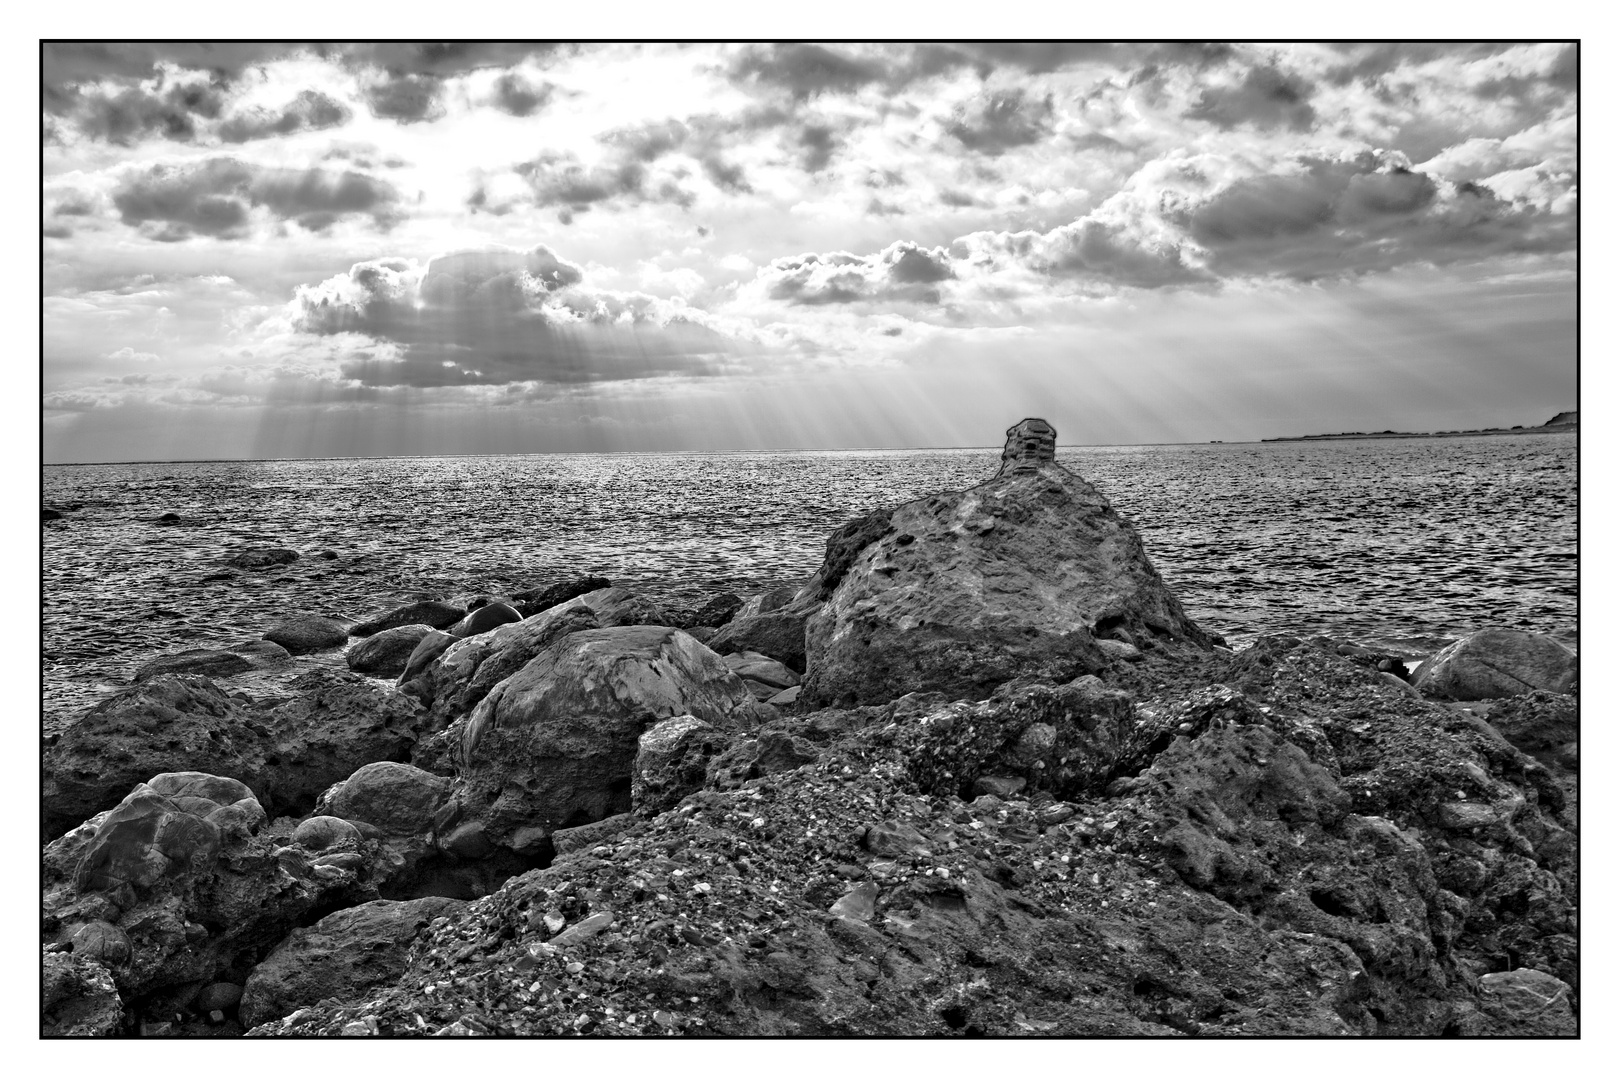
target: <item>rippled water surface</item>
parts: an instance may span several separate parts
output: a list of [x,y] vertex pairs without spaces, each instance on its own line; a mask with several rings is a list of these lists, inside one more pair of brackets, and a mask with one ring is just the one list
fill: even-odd
[[[643,588],[675,606],[695,606],[722,589],[747,593],[803,580],[819,565],[827,533],[859,512],[987,479],[995,470],[999,449],[510,456],[55,466],[44,469],[44,502],[78,508],[44,528],[44,710],[48,729],[77,714],[158,653],[255,639],[285,614],[301,610],[358,618],[420,596],[513,591],[591,572]],[[1059,461],[1094,482],[1137,525],[1152,560],[1195,620],[1239,644],[1262,632],[1317,633],[1394,646],[1414,656],[1487,624],[1550,632],[1575,645],[1577,595],[1577,455],[1574,435],[1060,449]],[[302,553],[294,564],[268,571],[233,571],[223,560],[246,545],[286,546]],[[181,515],[179,527],[154,524],[167,511]]]

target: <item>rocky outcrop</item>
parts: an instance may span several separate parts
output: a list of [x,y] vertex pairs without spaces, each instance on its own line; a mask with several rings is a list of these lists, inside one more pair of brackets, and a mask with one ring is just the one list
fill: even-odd
[[1515,696],[1538,690],[1560,693],[1568,692],[1577,680],[1578,664],[1575,654],[1551,637],[1503,628],[1487,628],[1444,648],[1421,663],[1413,675],[1413,685],[1426,696],[1457,700],[1477,700]]
[[[1054,461],[1054,430],[1043,421],[1028,420],[1010,429],[1000,471],[994,479],[963,492],[937,494],[896,508],[852,530],[837,554],[841,566],[825,564],[819,579],[839,582],[806,625],[808,671],[803,695],[812,702],[846,704],[889,700],[910,691],[937,690],[959,697],[983,698],[1001,684],[1020,676],[1060,683],[1110,666],[1094,638],[1111,636],[1144,648],[1180,645],[1197,650],[1210,646],[1210,638],[1188,618],[1151,564],[1135,531],[1098,490]],[[848,549],[865,537],[867,543],[852,555]]]
[[328,617],[306,613],[284,620],[263,635],[265,639],[283,647],[295,655],[314,652],[345,644],[349,635],[348,630],[344,624]]
[[345,659],[350,669],[370,676],[394,679],[401,677],[419,644],[435,630],[426,624],[416,624],[395,627],[379,631],[349,647]]
[[461,780],[458,796],[464,821],[477,822],[489,843],[521,852],[534,850],[553,831],[631,809],[632,763],[641,733],[662,718],[690,714],[712,725],[732,727],[755,715],[753,697],[717,655],[677,629],[653,626],[623,626],[579,631],[563,637],[494,688],[468,717],[450,728]]
[[344,1001],[399,976],[405,970],[407,950],[414,939],[431,920],[461,907],[464,902],[444,897],[427,897],[409,901],[376,900],[327,916],[310,928],[297,929],[254,969],[243,989],[238,1011],[244,1028],[275,1020],[299,1008],[329,999]]
[[423,600],[397,607],[367,618],[354,626],[349,632],[356,637],[369,637],[387,630],[417,625],[423,625],[442,630],[454,625],[467,615],[466,610],[460,606],[437,600]]

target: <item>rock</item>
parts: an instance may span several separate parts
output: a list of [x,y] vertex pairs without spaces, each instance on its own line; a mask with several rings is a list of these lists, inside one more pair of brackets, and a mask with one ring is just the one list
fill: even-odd
[[101,919],[79,925],[71,934],[69,939],[74,955],[92,959],[110,969],[115,969],[126,965],[132,957],[132,949],[128,936],[116,926]]
[[171,512],[167,512],[156,518],[156,523],[160,525],[173,526],[181,524],[182,519],[177,513]]
[[683,627],[688,634],[701,643],[707,644],[717,633],[717,627],[702,625]]
[[876,911],[876,900],[878,896],[878,886],[872,882],[864,882],[850,887],[829,909],[831,913],[843,918],[861,921],[871,920]]
[[1490,973],[1480,977],[1483,1010],[1501,1025],[1503,1034],[1537,1037],[1574,1036],[1578,1033],[1577,1019],[1572,1006],[1573,991],[1569,984],[1547,973],[1527,968],[1519,968],[1511,971]]
[[242,991],[238,1013],[245,1028],[276,1020],[296,1010],[330,998],[346,1002],[398,976],[406,968],[406,956],[412,942],[431,921],[463,906],[461,901],[440,897],[428,897],[407,901],[376,900],[326,916],[311,927],[295,930],[252,971]]
[[354,824],[343,818],[326,815],[317,815],[303,821],[294,829],[291,841],[313,852],[323,852],[337,848],[353,848],[361,842],[361,834]]
[[1111,659],[1130,662],[1141,660],[1143,655],[1140,649],[1133,645],[1110,638],[1098,638],[1096,643],[1100,650]]
[[306,811],[325,790],[369,763],[407,761],[430,719],[426,711],[398,690],[351,672],[317,667],[287,684],[297,696],[273,708],[265,717],[273,738],[273,749],[261,774],[260,786],[277,813]]
[[452,645],[460,640],[441,630],[435,630],[423,636],[408,658],[406,664],[399,677],[398,682],[402,689],[420,697],[414,685],[420,676]]
[[1491,726],[1502,734],[1512,745],[1549,765],[1556,761],[1564,747],[1573,746],[1580,734],[1580,705],[1572,695],[1535,691],[1531,693],[1494,701],[1486,717]]
[[722,656],[728,668],[746,680],[750,679],[773,688],[773,695],[778,691],[799,685],[800,678],[785,665],[763,654],[752,652],[741,652]]
[[812,589],[808,587],[786,603],[775,604],[781,597],[782,589],[756,597],[727,624],[719,628],[706,644],[720,654],[752,653],[774,659],[796,671],[803,671],[806,663],[805,629],[807,620],[821,606]]
[[389,836],[410,836],[432,833],[437,816],[449,798],[453,782],[450,778],[432,774],[408,764],[393,762],[377,762],[357,768],[352,775],[328,789],[317,802],[316,813],[369,824]]
[[609,579],[598,576],[586,576],[516,593],[511,598],[514,606],[525,619],[582,595],[611,588],[612,584]]
[[707,765],[726,745],[727,733],[692,715],[680,715],[659,721],[640,736],[632,768],[631,804],[637,813],[649,817],[673,808],[685,797],[703,786]]
[[42,507],[42,520],[47,522],[61,519],[64,515],[59,511],[50,507]]
[[1002,799],[1010,799],[1022,792],[1027,785],[1027,781],[1022,777],[979,776],[970,789],[974,795],[992,795]]
[[596,822],[571,828],[558,830],[550,835],[557,856],[580,850],[588,850],[635,825],[639,820],[635,814],[625,813],[612,816]]
[[472,611],[448,631],[452,637],[462,639],[484,634],[502,625],[521,621],[523,617],[514,607],[502,602],[493,602]]
[[1516,696],[1538,689],[1563,694],[1576,684],[1578,665],[1576,656],[1551,636],[1530,634],[1505,628],[1487,628],[1448,646],[1422,662],[1414,673],[1413,684],[1425,696],[1458,700],[1476,700]]
[[460,606],[437,600],[426,600],[410,603],[370,617],[355,625],[350,632],[354,637],[368,637],[389,630],[416,625],[424,625],[434,629],[443,630],[454,625],[466,616],[466,610]]
[[1010,429],[1001,468],[995,478],[966,491],[937,494],[894,508],[881,532],[876,518],[852,534],[857,539],[879,533],[852,557],[843,545],[838,557],[851,559],[842,575],[825,561],[817,579],[840,582],[806,624],[807,665],[805,699],[816,703],[845,705],[889,701],[911,691],[936,690],[958,697],[985,699],[998,685],[1019,677],[1059,683],[1106,668],[1109,661],[1094,639],[1125,634],[1139,642],[1178,643],[1198,653],[1211,648],[1211,640],[1186,614],[1153,568],[1134,529],[1096,488],[1053,461],[1054,431],[1043,421],[1029,419]]
[[214,982],[203,987],[199,992],[193,1004],[199,1012],[227,1011],[235,1009],[243,997],[244,987],[240,984],[232,982]]
[[81,893],[104,892],[123,908],[133,907],[135,896],[167,877],[199,873],[207,869],[221,849],[225,832],[243,826],[250,834],[265,822],[265,814],[249,788],[235,780],[193,772],[163,774],[136,788],[100,823],[77,869],[75,887]]
[[283,647],[293,654],[305,654],[344,644],[348,638],[348,631],[342,623],[327,617],[306,613],[283,621],[264,634],[265,639]]
[[41,1002],[41,1037],[104,1037],[119,1034],[123,1005],[112,975],[106,966],[86,956],[75,953],[46,952],[43,956],[40,973]]
[[289,661],[292,654],[285,648],[273,642],[261,639],[232,644],[227,651],[250,661],[254,668],[262,670],[276,667]]
[[549,832],[631,809],[632,765],[641,732],[661,718],[689,714],[718,726],[735,726],[735,715],[752,716],[753,698],[717,656],[679,630],[654,626],[620,626],[574,632],[551,645],[515,674],[499,683],[466,719],[454,725],[463,802],[468,818],[480,820],[491,842],[508,847],[516,831],[527,827]]
[[427,636],[437,632],[425,623],[395,627],[382,630],[350,646],[346,654],[346,663],[350,669],[368,675],[393,679],[402,676],[417,648]]
[[250,660],[233,652],[215,649],[192,649],[158,657],[141,666],[134,674],[134,682],[140,683],[159,675],[172,674],[188,674],[203,675],[215,678],[229,677],[253,669],[254,665]]
[[687,621],[693,626],[702,626],[717,628],[724,625],[732,619],[744,605],[744,599],[732,592],[724,592],[712,597],[690,615]]
[[816,761],[821,756],[818,747],[806,739],[781,730],[764,731],[756,738],[741,739],[711,761],[706,770],[705,786],[724,791],[737,789],[752,780],[776,773],[794,770]]
[[785,707],[796,703],[802,690],[802,686],[796,685],[781,691],[768,699],[765,703],[777,707]]
[[557,641],[573,632],[610,626],[655,624],[646,621],[662,619],[662,613],[651,603],[623,588],[611,588],[577,596],[530,618],[450,645],[412,681],[411,692],[430,706],[437,723],[443,724],[470,713],[498,683],[514,674]]
[[227,564],[239,569],[255,570],[288,564],[297,560],[299,556],[297,552],[290,549],[266,547],[250,547],[227,558]]
[[602,911],[591,915],[561,932],[548,943],[553,947],[560,950],[575,947],[612,926],[615,921],[615,915],[610,911]]
[[42,800],[43,840],[53,839],[93,815],[118,803],[132,788],[154,776],[188,768],[247,781],[259,779],[270,747],[269,732],[260,719],[203,675],[160,675],[118,692],[93,707],[44,752]]

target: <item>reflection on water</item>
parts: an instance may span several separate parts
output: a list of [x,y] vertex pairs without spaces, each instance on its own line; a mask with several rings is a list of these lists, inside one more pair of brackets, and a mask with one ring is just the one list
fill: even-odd
[[[64,466],[44,469],[44,501],[82,507],[44,530],[44,678],[47,721],[75,715],[157,653],[256,638],[284,613],[305,609],[357,618],[417,596],[516,590],[587,572],[643,587],[674,606],[695,606],[719,590],[747,593],[803,580],[819,563],[827,533],[867,509],[979,482],[995,472],[999,449],[706,454],[555,455]],[[1573,645],[1576,621],[1577,440],[1568,434],[1495,437],[1060,449],[1058,460],[1098,485],[1140,530],[1151,558],[1195,620],[1239,644],[1262,632],[1322,633],[1421,653],[1489,623],[1552,632]],[[298,562],[269,571],[234,571],[222,560],[249,543],[285,546],[302,552]],[[181,515],[179,527],[152,524],[165,511]]]

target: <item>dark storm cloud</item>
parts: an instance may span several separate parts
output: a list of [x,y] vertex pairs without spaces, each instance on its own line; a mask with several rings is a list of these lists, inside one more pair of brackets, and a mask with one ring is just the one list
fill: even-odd
[[358,333],[397,347],[397,356],[378,356],[375,349],[344,364],[343,375],[369,386],[412,386],[495,385],[528,382],[564,384],[712,373],[727,340],[683,311],[648,295],[592,292],[581,287],[582,271],[543,245],[528,252],[493,250],[456,253],[435,258],[419,276],[409,264],[395,259],[357,265],[348,274],[313,287],[300,287],[294,304],[296,328],[314,334]]
[[1252,67],[1238,86],[1210,88],[1202,92],[1198,103],[1185,114],[1188,118],[1208,121],[1223,129],[1232,129],[1244,123],[1262,128],[1286,127],[1297,131],[1309,130],[1317,115],[1310,102],[1312,87],[1305,79],[1270,66]]
[[1033,267],[1052,276],[1064,278],[1088,278],[1116,285],[1150,289],[1176,285],[1187,285],[1210,280],[1210,276],[1190,264],[1177,244],[1143,241],[1123,226],[1102,221],[1084,219],[1046,234],[1039,255],[1030,260]]
[[100,92],[75,95],[67,118],[85,136],[129,147],[145,138],[156,136],[183,142],[190,142],[198,135],[197,120],[218,118],[224,99],[219,88],[205,81],[175,82],[154,93],[136,87],[110,94]]
[[572,52],[580,47],[561,43],[465,42],[395,42],[331,46],[325,49],[350,67],[375,67],[395,76],[420,75],[443,79],[457,77],[482,69],[511,67],[530,58],[543,58]]
[[344,105],[317,91],[305,90],[280,111],[258,108],[233,115],[220,125],[218,133],[224,142],[238,143],[308,130],[319,130],[340,126],[350,119],[351,113]]
[[972,105],[959,110],[954,121],[946,126],[946,131],[969,149],[998,156],[1010,149],[1040,141],[1052,132],[1053,102],[1051,96],[1040,99],[1027,98],[1022,89],[985,95]]
[[550,83],[533,84],[518,74],[510,72],[499,77],[495,82],[493,103],[501,110],[511,115],[525,117],[548,105],[557,89]]
[[927,249],[903,240],[872,256],[857,256],[847,252],[811,253],[775,260],[756,275],[770,298],[801,306],[900,301],[928,304],[940,304],[942,294],[935,286],[956,276],[945,249]]
[[402,123],[426,122],[437,119],[445,113],[441,99],[442,79],[432,75],[404,74],[390,75],[362,90],[368,106],[374,116],[396,120]]
[[173,241],[195,236],[236,237],[247,232],[252,207],[263,207],[279,219],[292,221],[311,231],[322,231],[341,217],[366,215],[380,228],[389,228],[401,218],[398,191],[386,182],[361,173],[269,168],[226,157],[178,166],[157,165],[126,176],[111,196],[124,224],[145,226],[154,239]]

